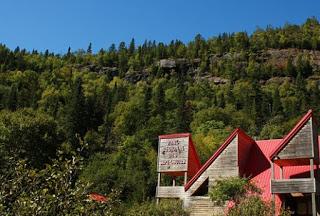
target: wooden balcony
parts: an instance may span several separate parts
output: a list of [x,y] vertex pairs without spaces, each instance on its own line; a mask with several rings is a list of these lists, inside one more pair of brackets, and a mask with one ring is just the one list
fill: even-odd
[[159,186],[158,188],[157,186],[156,197],[159,198],[181,198],[183,197],[185,193],[184,186]]
[[315,178],[301,178],[297,179],[283,179],[271,180],[271,192],[274,193],[280,194],[289,193],[299,193],[297,192],[304,193],[311,193],[316,192],[316,183]]

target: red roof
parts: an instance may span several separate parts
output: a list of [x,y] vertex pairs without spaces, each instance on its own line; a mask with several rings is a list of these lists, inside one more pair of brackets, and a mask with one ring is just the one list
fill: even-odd
[[270,154],[270,158],[272,159],[278,155],[279,153],[288,143],[301,129],[307,122],[312,116],[312,110],[309,110],[301,119],[295,126],[288,134],[280,143]]
[[93,192],[89,194],[89,198],[94,201],[104,203],[108,201],[106,200],[108,200],[106,196],[103,195],[98,193]]
[[[256,141],[256,145],[251,149],[250,156],[249,160],[247,164],[246,171],[251,177],[251,181],[255,183],[262,191],[262,196],[264,200],[270,201],[272,196],[271,191],[270,185],[271,175],[271,160],[269,155],[277,149],[278,149],[280,144],[283,143],[283,139],[274,139],[272,140],[260,140]],[[294,178],[308,177],[310,170],[310,165],[303,165],[299,166],[289,166],[283,167],[283,174],[285,179]],[[280,178],[280,169],[278,165],[274,163],[275,169],[275,178],[278,179]],[[278,195],[276,195],[276,200],[277,207],[281,206],[281,197]],[[320,136],[318,138],[320,141]]]
[[[264,200],[270,200],[272,195],[270,186],[271,174],[271,161],[298,132],[312,116],[312,112],[310,109],[307,114],[300,120],[290,132],[289,134],[282,139],[260,140],[255,141],[245,134],[242,130],[238,129],[234,130],[233,132],[220,147],[206,162],[196,174],[189,181],[185,186],[185,190],[188,190],[192,185],[201,175],[217,158],[233,140],[237,134],[245,141],[241,146],[246,146],[243,144],[251,144],[250,151],[247,150],[247,156],[243,174],[250,177],[253,182],[262,190],[262,196]],[[287,166],[283,167],[283,172],[284,178],[295,178],[308,177],[310,172],[310,165],[305,165],[303,161],[297,160],[295,166]],[[274,163],[275,175],[276,180],[280,178],[280,170],[279,165],[275,164]],[[281,196],[276,194],[275,202],[278,210],[281,206]],[[318,146],[320,142],[320,135],[318,138]],[[318,165],[315,165],[314,169],[318,169]]]
[[159,135],[159,139],[164,139],[179,138],[185,137],[189,137],[192,135],[189,133],[178,133],[174,134],[171,134]]

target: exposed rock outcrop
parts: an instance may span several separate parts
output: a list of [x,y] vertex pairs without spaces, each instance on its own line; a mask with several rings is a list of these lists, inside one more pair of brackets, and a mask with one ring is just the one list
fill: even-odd
[[172,59],[161,59],[159,62],[160,69],[161,68],[171,69],[176,67],[176,61]]

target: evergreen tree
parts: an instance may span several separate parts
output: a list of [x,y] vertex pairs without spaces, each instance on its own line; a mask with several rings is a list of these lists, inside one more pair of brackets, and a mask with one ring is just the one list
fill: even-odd
[[162,117],[164,117],[166,105],[165,104],[165,94],[164,87],[162,83],[159,83],[155,90],[153,97],[153,109],[152,111],[153,115],[157,115],[158,114]]
[[275,91],[273,95],[272,102],[272,115],[275,116],[282,113],[282,109],[281,104],[279,92],[278,88],[275,88]]
[[109,53],[113,53],[116,52],[116,45],[113,43],[112,43],[108,50]]
[[98,102],[98,98],[96,94],[94,93],[93,95],[87,98],[86,103],[86,109],[87,119],[88,125],[85,126],[90,130],[92,129],[96,130],[98,125],[102,124],[101,120],[103,116],[100,115],[104,115],[102,113],[102,108]]
[[83,137],[87,129],[87,116],[85,98],[83,92],[82,83],[82,79],[79,77],[75,80],[71,95],[69,103],[67,107],[66,133],[68,141],[75,147],[78,147],[79,141],[77,137],[77,135],[81,137]]
[[87,49],[87,54],[92,54],[92,43],[90,42]]
[[67,57],[70,57],[71,55],[71,47],[69,45],[67,53]]
[[132,39],[129,46],[129,50],[128,51],[129,55],[133,55],[135,51],[135,41],[133,37]]
[[293,60],[292,56],[289,56],[288,61],[287,59],[286,71],[287,75],[292,77],[296,77],[296,70],[294,65],[293,64]]
[[226,103],[225,102],[225,98],[223,93],[219,95],[218,106],[218,107],[223,108],[225,108]]
[[126,72],[127,72],[128,68],[128,58],[127,51],[126,47],[125,42],[121,42],[119,45],[118,52],[118,65],[120,73],[120,77],[124,77]]
[[20,52],[20,48],[21,47],[17,46],[14,51],[15,55],[16,54]]
[[312,66],[310,64],[309,59],[308,59],[305,57],[301,55],[299,55],[297,61],[297,66],[296,64],[297,72],[297,76],[299,72],[301,76],[306,78],[307,77],[311,75],[312,73]]
[[10,89],[10,90],[7,100],[7,108],[12,111],[15,111],[18,107],[18,90],[16,84],[13,84]]
[[257,81],[254,81],[252,85],[254,94],[254,97],[252,103],[251,116],[252,114],[254,121],[255,119],[256,129],[255,133],[256,135],[258,131],[265,121],[265,120],[268,116],[266,100],[264,95],[261,89],[261,87]]
[[299,70],[298,73],[295,83],[296,86],[295,93],[299,103],[299,107],[301,111],[299,112],[303,112],[307,110],[308,108],[306,106],[307,94],[306,96],[305,82],[303,78],[302,74]]
[[[116,99],[114,99],[114,94],[115,94],[114,88],[111,92],[109,89],[107,89],[104,95],[104,102],[105,112],[102,125],[99,129],[100,133],[102,133],[104,143],[107,144],[109,141],[110,135],[111,133],[112,121],[109,115],[112,111],[115,104],[112,103],[115,103]],[[116,83],[114,87],[115,89],[117,85],[116,86]]]
[[50,50],[46,49],[44,55],[44,56],[46,59],[49,55],[49,51]]
[[144,122],[146,123],[149,118],[150,118],[151,112],[151,103],[152,95],[152,91],[151,87],[147,86],[145,89],[143,104],[143,114]]
[[181,80],[178,84],[177,95],[178,98],[177,103],[177,111],[176,124],[177,132],[185,132],[189,130],[190,118],[190,116],[189,107],[186,106],[186,92],[184,84]]

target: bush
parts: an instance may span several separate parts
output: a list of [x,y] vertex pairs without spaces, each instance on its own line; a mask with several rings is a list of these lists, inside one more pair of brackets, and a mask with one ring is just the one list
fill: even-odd
[[[231,208],[227,209],[227,215],[230,216],[269,216],[273,215],[274,211],[274,207],[272,203],[263,201],[260,196],[261,190],[247,178],[231,177],[230,178],[218,180],[216,182],[209,193],[211,199],[219,205],[222,205],[228,201],[230,201],[234,204]],[[286,209],[281,209],[280,214],[282,216],[289,216],[291,212]]]
[[112,215],[119,203],[118,198],[119,194],[116,190],[107,195],[108,199],[107,203],[100,203],[88,200],[88,183],[77,181],[77,176],[82,167],[83,159],[79,154],[75,154],[70,159],[58,154],[58,159],[53,160],[51,164],[47,164],[45,168],[41,170],[28,167],[25,161],[12,162],[12,169],[5,175],[0,176],[0,207],[1,215],[18,215],[22,216],[26,215],[55,215],[59,216],[70,215]]
[[232,178],[217,180],[216,182],[209,193],[210,198],[214,201],[221,205],[227,201],[231,200],[235,202],[239,202],[241,198],[246,196],[247,192],[252,194],[256,193],[260,193],[260,189],[250,182],[248,178],[230,177]]
[[273,212],[272,209],[273,209],[270,203],[267,203],[262,200],[259,196],[248,196],[248,197],[241,199],[239,203],[229,210],[228,215],[229,216],[240,216],[238,215],[245,216],[271,216]]

